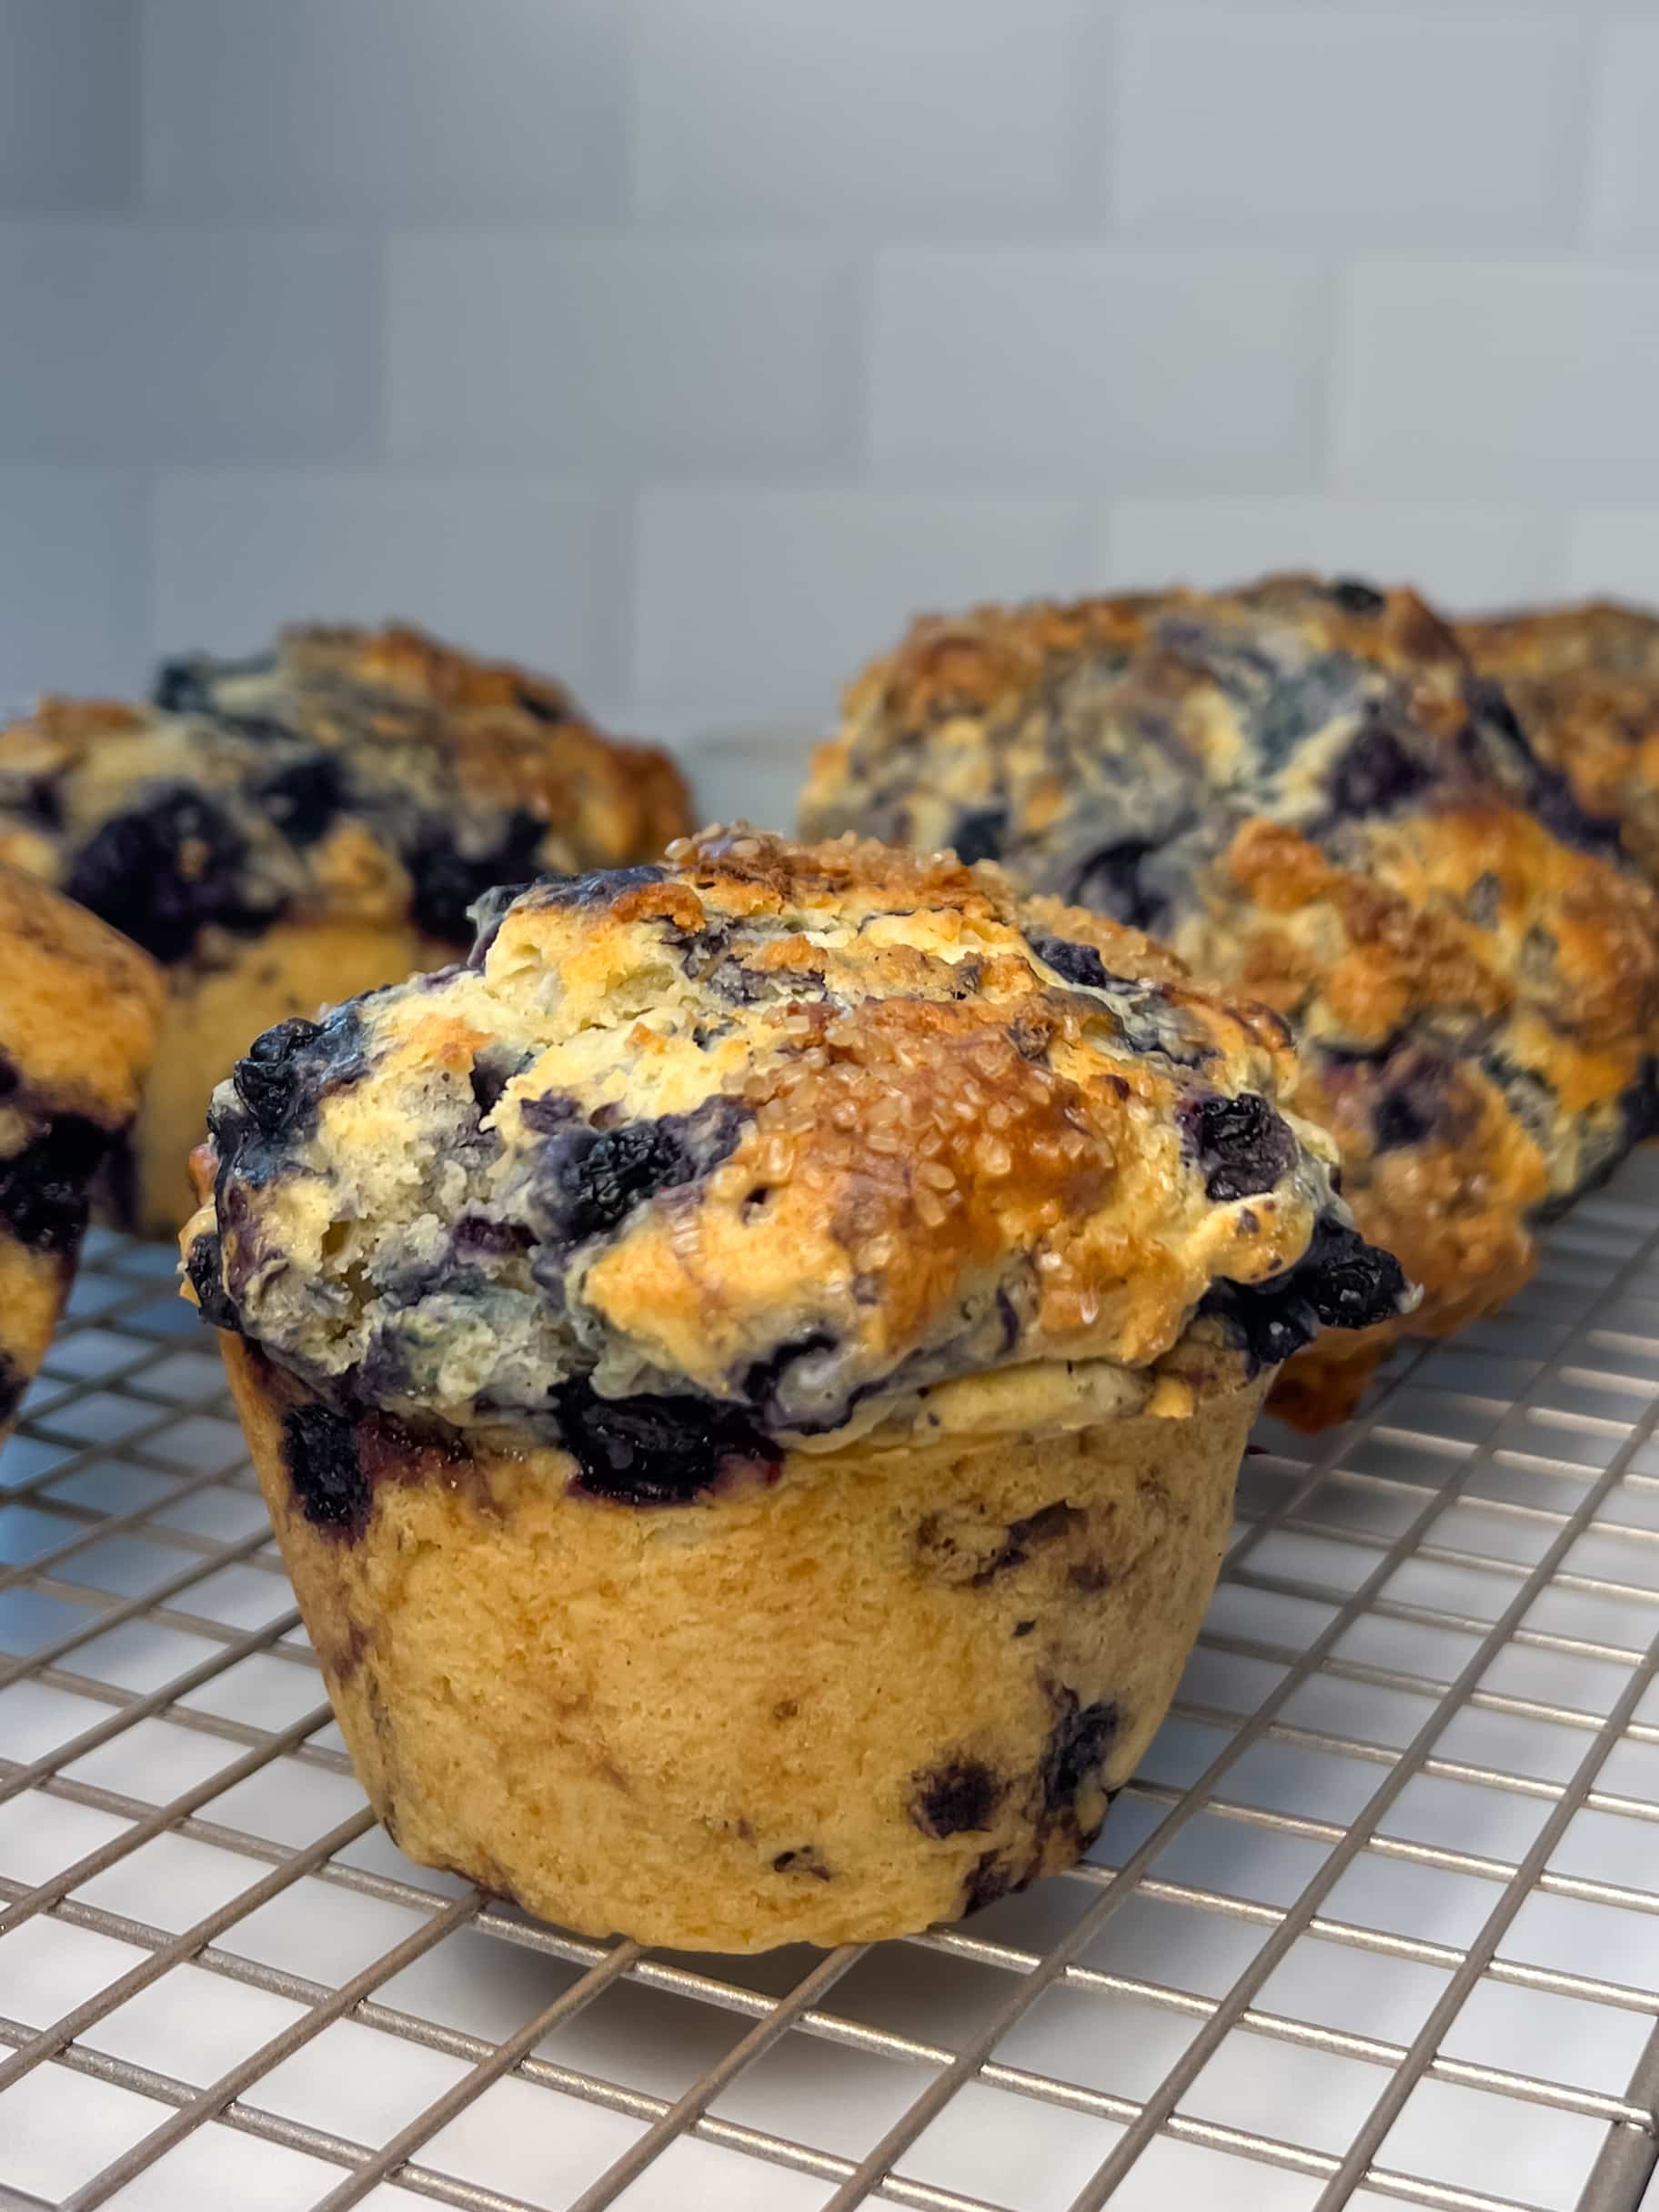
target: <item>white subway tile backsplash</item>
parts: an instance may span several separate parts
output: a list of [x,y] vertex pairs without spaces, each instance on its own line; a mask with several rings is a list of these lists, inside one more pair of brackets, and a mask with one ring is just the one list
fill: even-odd
[[918,605],[1315,566],[1409,579],[1459,607],[1607,588],[1659,598],[1659,0],[0,0],[0,690],[136,682],[148,645],[246,645],[296,614],[402,615],[564,673],[599,712],[676,732],[821,723],[840,681]]
[[1659,243],[1659,136],[1654,121],[1659,113],[1659,23],[1651,19],[1612,24],[1599,43],[1596,78],[1590,119],[1589,226],[1593,239],[1614,245],[1636,245],[1651,250]]
[[847,258],[824,247],[723,243],[679,246],[628,239],[570,242],[486,236],[398,237],[391,249],[388,391],[392,450],[401,459],[522,459],[594,472],[726,469],[756,475],[844,458],[850,442],[856,335],[849,326],[853,292]]
[[900,233],[909,228],[1043,224],[1069,227],[1091,215],[1088,148],[1098,132],[1098,96],[1081,69],[1092,27],[1087,0],[842,0],[839,5],[779,6],[775,0],[645,0],[640,30],[636,158],[641,207],[648,217],[678,225],[716,223],[744,229],[818,223]]
[[1351,486],[1409,494],[1579,498],[1659,492],[1659,436],[1654,402],[1659,385],[1659,265],[1397,260],[1362,262],[1349,273],[1338,353],[1334,459],[1342,478]]
[[377,443],[382,308],[381,256],[373,246],[347,238],[294,233],[156,229],[70,222],[0,225],[0,459],[126,463],[369,457]]
[[1580,33],[1563,17],[1505,11],[1430,15],[1393,5],[1321,10],[1302,5],[1135,5],[1124,16],[1113,138],[1114,210],[1123,224],[1205,236],[1315,236],[1350,248],[1358,241],[1555,241],[1568,236],[1576,204]]
[[127,205],[136,194],[138,122],[136,41],[130,0],[0,0],[0,212],[94,211]]
[[0,719],[25,706],[43,689],[121,694],[141,680],[146,664],[147,603],[147,503],[144,482],[134,471],[0,467]]
[[367,472],[182,472],[162,478],[156,504],[154,639],[158,653],[206,646],[233,651],[256,648],[284,622],[313,617],[375,622],[391,617],[413,620],[479,650],[516,658],[567,680],[578,693],[614,692],[620,680],[621,609],[625,603],[624,521],[617,503],[533,481],[376,475]]
[[1318,274],[1310,263],[1272,252],[1162,252],[1047,246],[890,247],[878,256],[871,340],[870,441],[878,468],[930,480],[1088,482],[1135,489],[1305,484],[1316,467],[1321,338]]
[[1612,595],[1659,604],[1659,505],[1644,509],[1588,509],[1571,517],[1567,527],[1564,588],[1568,595]]
[[871,658],[895,643],[913,613],[996,598],[1081,588],[1086,563],[1085,520],[1080,503],[1062,498],[896,495],[866,490],[657,490],[642,499],[639,517],[635,691],[642,716],[679,708],[711,723],[769,720],[829,727],[842,687]]
[[1307,568],[1390,582],[1409,582],[1452,608],[1472,609],[1508,600],[1548,596],[1560,583],[1560,526],[1550,508],[1497,501],[1455,504],[1319,497],[1268,497],[1246,499],[1148,498],[1116,501],[1102,514],[1097,538],[1097,578],[1111,589],[1181,581],[1202,587],[1244,582],[1274,568]]
[[616,219],[627,206],[625,9],[598,0],[145,0],[145,181],[149,202],[167,214],[416,221]]

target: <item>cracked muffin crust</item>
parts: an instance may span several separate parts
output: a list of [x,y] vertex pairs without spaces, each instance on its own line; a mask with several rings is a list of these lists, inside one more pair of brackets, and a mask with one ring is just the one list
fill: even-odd
[[850,841],[805,849],[742,830],[676,845],[666,864],[534,885],[488,902],[469,963],[266,1033],[213,1101],[217,1254],[200,1262],[246,1333],[326,1398],[469,1427],[568,1437],[608,1403],[688,1393],[770,1434],[807,1440],[903,1414],[938,1381],[1054,1358],[1111,1366],[1112,1393],[1151,1401],[1206,1301],[1236,1350],[1268,1364],[1344,1312],[1350,1280],[1366,1322],[1397,1311],[1401,1271],[1363,1247],[1332,1191],[1324,1141],[1278,1108],[1296,1066],[1279,1020],[1189,988],[1176,963],[1138,934],[1043,900],[1023,905],[993,873]]
[[72,1279],[95,1181],[118,1165],[154,1047],[164,992],[162,977],[147,957],[93,917],[23,874],[0,865],[0,1440],[6,1433],[24,1392],[40,1364]]
[[[1536,1225],[1604,1173],[1653,1125],[1659,1022],[1659,904],[1620,860],[1611,826],[1586,814],[1558,771],[1533,753],[1500,689],[1478,675],[1446,627],[1413,594],[1283,576],[1232,594],[1167,593],[926,618],[850,688],[842,733],[819,752],[801,814],[809,834],[851,828],[900,841],[997,857],[1020,882],[1149,928],[1175,947],[1199,976],[1262,999],[1296,1026],[1303,1052],[1297,1106],[1337,1139],[1346,1196],[1365,1235],[1397,1253],[1426,1294],[1410,1327],[1443,1332],[1501,1301],[1531,1272]],[[1275,1390],[1275,1408],[1311,1426],[1346,1415],[1398,1320],[1362,1338],[1326,1338],[1291,1363]]]
[[996,871],[845,840],[805,849],[740,829],[677,844],[662,865],[536,885],[485,901],[470,962],[263,1037],[214,1100],[210,1197],[183,1239],[190,1291],[216,1325],[276,1525],[361,1775],[403,1845],[586,1929],[739,1949],[888,1935],[970,1908],[1079,1855],[1163,1714],[1214,1578],[1239,1453],[1272,1365],[1324,1323],[1362,1328],[1410,1302],[1397,1263],[1362,1241],[1332,1187],[1326,1141],[1283,1109],[1295,1065],[1276,1017],[1190,988],[1177,962],[1131,929],[1013,891]]
[[1583,808],[1616,822],[1625,850],[1650,878],[1659,878],[1659,615],[1611,601],[1539,608],[1458,625],[1458,636],[1479,671],[1501,683],[1536,753],[1565,777]]
[[131,937],[168,968],[172,989],[156,1080],[139,1134],[138,1221],[149,1230],[175,1231],[187,1208],[186,1154],[201,1134],[200,1102],[251,1037],[278,1019],[453,958],[470,942],[469,905],[500,880],[629,861],[655,853],[687,824],[684,786],[665,754],[601,737],[558,686],[509,667],[480,662],[405,628],[375,631],[304,627],[285,632],[272,650],[244,662],[194,659],[166,664],[148,706],[45,699],[32,718],[0,730],[0,857],[45,879]]

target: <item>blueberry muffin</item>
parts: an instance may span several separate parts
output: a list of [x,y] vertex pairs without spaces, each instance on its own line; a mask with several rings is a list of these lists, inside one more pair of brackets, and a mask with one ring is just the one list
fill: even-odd
[[[1533,754],[1498,687],[1477,675],[1447,628],[1413,594],[1286,576],[1228,595],[1174,592],[925,619],[850,689],[842,733],[820,752],[802,809],[809,833],[852,828],[897,841],[999,858],[1020,882],[1155,931],[1205,980],[1251,993],[1293,1023],[1303,1048],[1297,1108],[1336,1138],[1345,1193],[1364,1235],[1396,1253],[1425,1294],[1412,1328],[1446,1332],[1513,1292],[1533,1266],[1538,1225],[1602,1175],[1654,1124],[1659,1016],[1659,905],[1556,770]],[[1345,1417],[1398,1320],[1362,1338],[1325,1338],[1288,1365],[1274,1407],[1306,1426]]]
[[1079,1856],[1164,1713],[1215,1577],[1242,1442],[1274,1364],[1322,1326],[1366,1327],[1409,1302],[1398,1264],[1363,1243],[1332,1186],[1328,1141],[1281,1109],[1295,1067],[1278,1018],[1191,990],[1173,960],[1133,931],[1049,900],[1019,901],[998,873],[846,840],[807,850],[742,830],[673,846],[666,864],[546,883],[485,901],[469,963],[263,1036],[213,1101],[211,1197],[184,1235],[188,1284],[223,1342],[256,1466],[358,1773],[401,1846],[587,1932],[731,1950],[883,1936],[956,1915]]
[[17,871],[0,866],[0,1440],[7,1433],[21,1397],[43,1358],[73,1275],[94,1183],[102,1173],[119,1169],[156,1040],[166,990],[159,971],[146,955],[89,914]]
[[121,930],[166,967],[170,987],[161,1051],[136,1140],[136,1226],[172,1233],[189,1209],[186,1157],[200,1136],[202,1101],[256,1033],[286,1016],[311,1014],[325,1001],[457,959],[470,941],[469,904],[498,880],[647,858],[687,825],[683,787],[666,755],[601,738],[556,686],[506,667],[480,663],[411,631],[297,628],[253,661],[169,663],[148,707],[48,699],[31,719],[0,730],[0,858],[37,874]]
[[1564,775],[1584,809],[1615,821],[1627,853],[1650,879],[1659,879],[1659,616],[1624,604],[1596,602],[1544,608],[1459,625],[1459,637],[1481,673],[1500,681],[1536,753]]

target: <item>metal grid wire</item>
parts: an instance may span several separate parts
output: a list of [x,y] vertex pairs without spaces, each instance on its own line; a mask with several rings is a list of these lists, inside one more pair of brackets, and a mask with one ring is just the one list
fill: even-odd
[[170,1252],[95,1235],[65,1325],[0,1463],[0,2206],[318,2207],[782,2212],[882,2201],[938,2212],[1141,2212],[1188,2206],[1318,2212],[1343,2204],[1659,2212],[1659,1156],[1646,1155],[1553,1232],[1537,1280],[1505,1312],[1448,1346],[1403,1352],[1349,1427],[1310,1443],[1266,1423],[1243,1472],[1235,1544],[1174,1713],[1082,1869],[905,1944],[738,1961],[578,1938],[402,1859],[373,1823],[342,1755],[205,1332],[173,1294]]

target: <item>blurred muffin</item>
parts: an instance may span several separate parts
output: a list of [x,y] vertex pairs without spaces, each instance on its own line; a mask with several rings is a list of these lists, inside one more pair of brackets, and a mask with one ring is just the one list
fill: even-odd
[[180,660],[164,668],[152,707],[47,699],[32,718],[0,730],[0,856],[52,883],[135,940],[166,967],[170,987],[162,1048],[136,1141],[136,1223],[153,1233],[175,1231],[189,1206],[186,1164],[211,1089],[254,1035],[281,1018],[455,958],[471,940],[467,908],[495,881],[644,858],[687,826],[685,789],[665,754],[599,736],[555,685],[397,629],[297,628],[251,661]]
[[0,866],[0,1439],[7,1433],[22,1396],[43,1358],[74,1273],[95,1180],[124,1165],[125,1146],[155,1044],[166,991],[162,975],[146,955],[90,915],[18,871]]
[[[819,755],[801,815],[809,834],[846,829],[1001,860],[1018,880],[1147,928],[1171,943],[1205,980],[1250,992],[1293,1022],[1304,1050],[1297,1107],[1337,1139],[1345,1193],[1366,1236],[1396,1253],[1426,1293],[1411,1328],[1446,1332],[1507,1296],[1531,1272],[1538,1224],[1610,1168],[1653,1125],[1659,1019],[1659,906],[1557,773],[1532,753],[1497,688],[1478,677],[1448,629],[1413,594],[1286,576],[1229,595],[1174,592],[925,619],[850,689],[842,733]],[[1286,1369],[1274,1408],[1312,1426],[1350,1413],[1396,1320],[1362,1339],[1325,1339]]]
[[1616,822],[1625,850],[1650,878],[1659,878],[1659,615],[1607,601],[1543,608],[1458,625],[1458,636],[1481,673],[1500,682],[1536,754],[1564,776],[1584,809]]
[[958,1913],[1078,1857],[1165,1711],[1216,1573],[1242,1443],[1273,1364],[1321,1327],[1372,1324],[1409,1302],[1397,1263],[1362,1242],[1332,1189],[1326,1139],[1280,1111],[1295,1067],[1277,1017],[1190,990],[1170,956],[1112,922],[1014,895],[996,873],[846,841],[809,850],[743,830],[674,846],[668,863],[538,886],[487,902],[468,966],[269,1032],[213,1102],[213,1194],[184,1237],[189,1284],[216,1325],[268,1503],[359,1775],[401,1846],[587,1931],[739,1950],[887,1936]]

